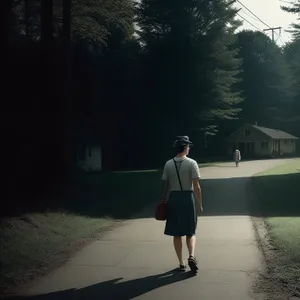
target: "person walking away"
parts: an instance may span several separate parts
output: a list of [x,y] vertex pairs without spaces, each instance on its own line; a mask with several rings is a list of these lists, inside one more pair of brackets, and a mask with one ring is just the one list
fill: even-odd
[[237,148],[234,153],[234,160],[237,168],[238,166],[239,168],[239,163],[241,159],[241,155],[239,150]]
[[188,264],[192,272],[196,274],[198,269],[198,264],[195,256],[196,238],[196,232],[198,216],[203,212],[202,197],[201,189],[199,181],[200,177],[200,172],[199,167],[196,161],[188,157],[189,151],[192,144],[188,136],[178,136],[173,145],[175,149],[176,156],[165,163],[162,177],[163,183],[162,202],[166,201],[167,215],[164,234],[169,236],[173,236],[173,243],[179,262],[179,271],[186,271],[186,266],[183,259],[182,246],[182,237],[186,236],[186,243],[189,255],[188,260]]

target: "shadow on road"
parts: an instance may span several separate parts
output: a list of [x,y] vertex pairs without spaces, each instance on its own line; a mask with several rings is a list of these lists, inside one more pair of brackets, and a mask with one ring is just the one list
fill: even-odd
[[[250,210],[249,203],[246,199],[247,193],[245,190],[245,186],[248,186],[251,182],[250,178],[228,178],[224,179],[201,179],[201,186],[203,197],[203,201],[204,211],[203,216],[221,216],[244,215],[249,215]],[[136,215],[132,217],[133,219],[140,218],[152,218],[154,214],[156,203],[148,206],[142,211]]]
[[252,190],[256,193],[253,193],[251,200],[255,200],[250,202],[252,210],[255,214],[259,212],[266,217],[285,217],[292,216],[290,217],[300,216],[300,203],[299,199],[300,191],[300,172],[296,173],[253,177],[251,184]]
[[147,277],[122,282],[118,282],[124,278],[118,278],[100,283],[80,289],[71,289],[63,291],[40,295],[32,296],[15,296],[4,298],[8,300],[60,300],[73,299],[80,300],[78,299],[91,300],[108,299],[129,300],[149,292],[155,289],[193,277],[190,272],[181,273],[176,270],[173,270],[168,272]]
[[[256,216],[300,216],[300,203],[299,199],[300,191],[300,172],[298,173],[283,175],[275,175],[256,177],[226,178],[218,179],[205,179],[201,180],[201,184],[203,196],[203,201],[204,211],[203,216],[243,216],[247,215]],[[156,204],[151,204],[141,212],[132,218],[153,218]]]

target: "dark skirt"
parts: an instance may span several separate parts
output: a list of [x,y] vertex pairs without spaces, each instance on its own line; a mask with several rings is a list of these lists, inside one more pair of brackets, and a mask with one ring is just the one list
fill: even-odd
[[171,236],[191,236],[195,235],[197,225],[198,215],[197,202],[194,195],[193,191],[172,191],[167,202],[167,216],[165,230],[164,234]]

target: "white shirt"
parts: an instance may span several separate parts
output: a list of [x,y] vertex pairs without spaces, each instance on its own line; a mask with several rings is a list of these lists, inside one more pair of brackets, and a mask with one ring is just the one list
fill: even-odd
[[[183,190],[193,190],[193,179],[200,179],[200,172],[199,167],[196,161],[188,157],[178,158],[175,157],[175,159],[179,173],[182,185]],[[179,191],[181,190],[179,182],[176,171],[175,165],[173,159],[167,161],[164,167],[162,178],[162,180],[169,180],[170,191]]]
[[239,150],[236,150],[234,154],[234,159],[236,160],[240,160],[241,159],[241,155]]

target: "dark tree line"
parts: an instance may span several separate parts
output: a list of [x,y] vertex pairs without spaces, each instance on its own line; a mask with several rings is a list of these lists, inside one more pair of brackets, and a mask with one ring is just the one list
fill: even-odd
[[[262,33],[250,31],[236,32],[241,23],[236,20],[236,11],[232,6],[232,1],[220,0],[144,0],[134,4],[131,0],[1,0],[0,5],[1,19],[0,36],[4,50],[2,76],[5,80],[2,91],[2,117],[4,172],[7,176],[9,194],[17,188],[32,191],[44,192],[65,177],[75,164],[77,151],[83,144],[96,140],[103,146],[103,163],[105,169],[158,167],[171,153],[171,145],[175,135],[188,133],[195,144],[194,157],[223,156],[225,151],[224,142],[227,135],[245,122],[258,122],[262,125],[281,128],[300,135],[295,128],[300,122],[300,99],[299,80],[300,64],[296,65],[295,60],[300,61],[299,36],[296,32],[294,40],[284,48],[279,47]],[[299,13],[297,4],[290,12]]]

